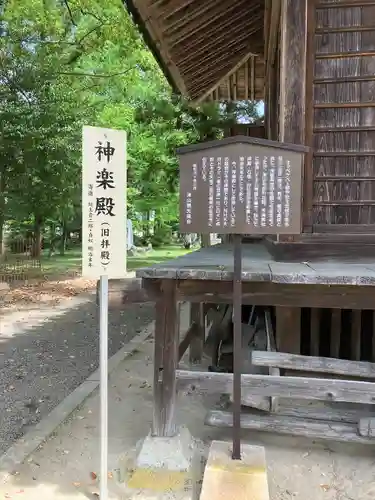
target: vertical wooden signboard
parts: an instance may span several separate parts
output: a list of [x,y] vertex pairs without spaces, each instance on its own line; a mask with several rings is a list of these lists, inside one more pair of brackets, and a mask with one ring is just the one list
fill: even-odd
[[233,459],[240,459],[241,369],[241,353],[242,267],[241,246],[243,234],[265,235],[278,234],[299,234],[301,230],[301,203],[303,155],[309,148],[243,136],[235,136],[216,141],[187,146],[178,150],[180,169],[180,232],[234,234],[233,312],[234,333],[233,406]]

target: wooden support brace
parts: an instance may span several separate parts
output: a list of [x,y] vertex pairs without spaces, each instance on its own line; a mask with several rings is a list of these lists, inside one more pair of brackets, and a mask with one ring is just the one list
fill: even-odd
[[203,303],[192,303],[190,306],[190,324],[196,324],[192,331],[190,347],[189,359],[190,363],[200,363],[202,359],[205,337],[205,325],[204,318]]

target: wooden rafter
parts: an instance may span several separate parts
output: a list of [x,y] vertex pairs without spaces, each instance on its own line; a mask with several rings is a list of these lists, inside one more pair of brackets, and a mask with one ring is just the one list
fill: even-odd
[[251,58],[253,58],[253,54],[249,53],[244,56],[244,57],[240,59],[236,65],[228,72],[221,77],[217,83],[216,83],[205,92],[201,97],[196,100],[197,105],[198,104],[203,101],[213,92],[227,79],[228,79],[237,72],[238,69],[242,66]]
[[[141,19],[138,23],[152,41],[152,48],[161,61],[161,65],[168,78],[181,92],[198,103],[207,98],[220,99],[223,94],[223,85],[230,90],[224,93],[229,97],[235,98],[240,95],[244,98],[263,98],[264,77],[263,52],[263,32],[264,0],[205,0],[137,0],[125,0],[131,12],[136,12]],[[251,54],[257,55],[257,62],[249,60]]]

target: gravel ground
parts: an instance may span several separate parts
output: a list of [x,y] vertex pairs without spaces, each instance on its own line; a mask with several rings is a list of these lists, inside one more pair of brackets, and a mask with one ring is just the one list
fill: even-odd
[[[97,309],[93,295],[86,295],[64,300],[54,307],[46,306],[32,310],[13,311],[0,315],[0,454],[27,431],[29,426],[36,423],[47,414],[98,367],[99,355],[99,343]],[[154,309],[152,304],[132,304],[122,310],[109,311],[109,356],[113,355],[137,333],[153,320]]]

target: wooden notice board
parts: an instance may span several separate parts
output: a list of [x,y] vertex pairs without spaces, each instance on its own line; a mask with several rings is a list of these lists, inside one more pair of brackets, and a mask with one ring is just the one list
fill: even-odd
[[286,144],[244,136],[235,136],[220,140],[201,143],[184,147],[177,150],[180,166],[180,232],[235,234],[299,234],[301,230],[301,217],[302,177],[304,154],[308,151],[308,147]]

